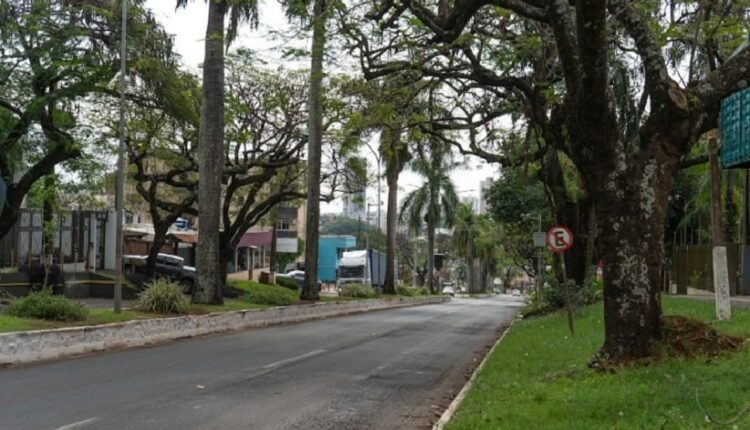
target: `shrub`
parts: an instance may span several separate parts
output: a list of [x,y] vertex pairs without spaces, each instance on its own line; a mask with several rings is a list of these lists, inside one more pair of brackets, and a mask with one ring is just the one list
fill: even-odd
[[32,318],[56,321],[80,321],[85,319],[89,312],[80,304],[72,301],[62,296],[58,296],[52,295],[50,291],[45,290],[40,292],[34,292],[23,298],[13,300],[4,312],[9,315],[24,318]]
[[396,289],[398,295],[406,296],[409,297],[413,297],[417,296],[422,295],[422,293],[420,289],[415,287],[399,286],[397,286]]
[[139,309],[161,313],[167,313],[184,314],[188,312],[190,308],[189,301],[185,298],[179,285],[166,279],[162,278],[153,280],[148,286],[148,288],[138,295],[136,306]]
[[295,291],[299,289],[299,283],[295,280],[291,278],[282,276],[277,276],[276,279],[276,283],[277,285],[288,289],[295,290]]
[[345,284],[341,289],[339,295],[344,297],[361,298],[374,298],[378,296],[374,289],[360,284]]
[[418,288],[419,295],[429,295],[431,294],[429,288],[425,286]]
[[247,291],[243,298],[250,303],[277,306],[287,306],[296,303],[299,299],[296,292],[284,287],[261,284],[250,283],[242,290]]
[[[548,287],[542,289],[531,294],[529,304],[523,312],[523,317],[551,313],[566,306],[566,291],[560,285],[554,276],[544,278]],[[570,290],[571,304],[574,309],[583,306],[592,304],[601,300],[603,295],[603,282],[594,278],[588,280],[582,285],[576,285],[573,280],[567,280],[567,286]]]

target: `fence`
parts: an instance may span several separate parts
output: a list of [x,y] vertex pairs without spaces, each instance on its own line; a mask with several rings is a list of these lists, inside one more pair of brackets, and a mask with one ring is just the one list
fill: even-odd
[[[712,254],[713,244],[703,245],[681,245],[675,246],[672,258],[673,267],[672,276],[677,285],[677,294],[687,294],[689,288],[697,289],[714,292],[713,279]],[[727,259],[729,270],[730,293],[735,296],[739,289],[739,261],[741,245],[737,244],[727,244]]]
[[[52,245],[53,251],[51,256],[53,264],[66,265],[71,264],[80,265],[83,270],[104,268],[109,249],[108,242],[112,239],[108,233],[109,212],[101,211],[74,211],[56,214],[48,231],[53,241]],[[35,210],[23,209],[18,221],[13,227],[0,241],[0,268],[14,268],[43,262],[43,246],[45,230],[42,213]]]

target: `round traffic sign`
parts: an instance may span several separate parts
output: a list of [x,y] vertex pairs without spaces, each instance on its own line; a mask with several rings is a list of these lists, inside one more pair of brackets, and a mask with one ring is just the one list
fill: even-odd
[[561,253],[572,247],[574,241],[574,237],[571,231],[567,227],[560,225],[552,226],[547,233],[546,240],[548,248],[557,253]]

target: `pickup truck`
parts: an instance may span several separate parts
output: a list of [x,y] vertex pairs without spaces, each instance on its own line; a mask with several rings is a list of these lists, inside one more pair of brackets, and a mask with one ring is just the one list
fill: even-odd
[[[157,257],[155,271],[158,276],[165,277],[174,282],[178,282],[184,294],[191,294],[195,281],[196,271],[195,267],[185,265],[182,257],[174,255],[159,253]],[[147,256],[143,255],[123,255],[123,263],[126,273],[132,276],[137,276],[138,272],[145,268]],[[135,282],[141,284],[143,282]]]

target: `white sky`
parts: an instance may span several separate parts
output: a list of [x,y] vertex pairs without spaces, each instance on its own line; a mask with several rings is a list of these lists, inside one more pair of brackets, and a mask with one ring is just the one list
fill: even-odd
[[[175,0],[146,0],[146,6],[150,8],[168,32],[173,34],[176,50],[183,58],[183,62],[188,69],[198,74],[203,58],[203,41],[205,34],[208,6],[203,0],[193,0],[185,9],[175,10]],[[284,61],[280,59],[280,47],[288,44],[274,37],[273,33],[290,29],[278,1],[270,1],[261,3],[260,26],[257,30],[251,30],[247,25],[240,29],[238,38],[233,47],[249,48],[257,52],[259,56],[269,62],[269,67]],[[497,177],[498,166],[492,166],[477,158],[472,158],[461,168],[456,170],[452,176],[460,197],[467,196],[478,197],[479,182],[489,177]],[[399,184],[402,189],[401,196],[421,183],[419,176],[407,171],[400,175]],[[334,202],[330,204],[323,204],[321,208],[322,212],[340,212],[341,202]],[[377,159],[364,147],[362,155],[367,157],[374,172]],[[376,188],[370,188],[368,192],[368,199],[375,203]],[[309,48],[309,40],[300,41],[300,47]],[[383,180],[383,194],[381,199],[385,205],[387,197]]]

